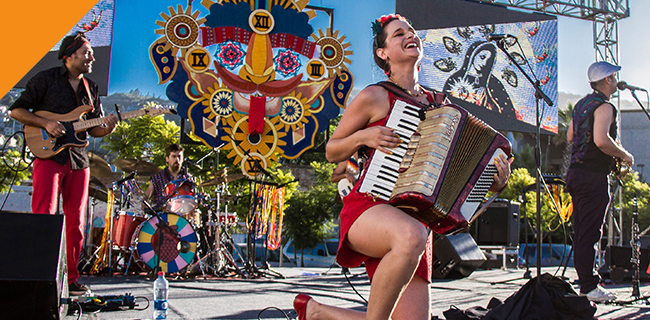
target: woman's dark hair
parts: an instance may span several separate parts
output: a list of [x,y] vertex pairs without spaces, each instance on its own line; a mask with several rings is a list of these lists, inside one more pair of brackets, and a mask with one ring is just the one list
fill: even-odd
[[373,41],[373,56],[376,64],[388,75],[390,74],[390,66],[388,61],[382,59],[378,56],[376,52],[378,48],[384,48],[386,44],[386,40],[388,35],[385,30],[385,26],[386,26],[391,22],[395,20],[399,20],[402,18],[398,16],[390,16],[386,21],[381,24],[381,31],[375,34]]

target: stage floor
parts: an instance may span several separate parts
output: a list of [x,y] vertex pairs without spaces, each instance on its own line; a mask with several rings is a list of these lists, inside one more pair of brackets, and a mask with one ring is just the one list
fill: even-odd
[[[285,311],[291,318],[296,317],[292,305],[293,297],[300,292],[312,295],[317,301],[342,307],[366,310],[363,300],[355,293],[341,273],[341,268],[314,268],[280,267],[272,269],[283,275],[284,279],[268,276],[259,279],[213,278],[204,279],[200,276],[194,279],[170,280],[169,305],[168,319],[257,319],[261,310],[270,307],[275,307]],[[525,269],[513,269],[503,270],[475,270],[469,277],[456,280],[435,280],[431,285],[433,315],[444,319],[443,312],[453,305],[461,309],[465,309],[476,306],[486,307],[490,299],[494,297],[504,300],[520,289],[529,279],[522,279]],[[129,293],[137,297],[153,298],[153,281],[143,276],[115,276],[81,276],[80,281],[90,286],[94,295],[120,295]],[[650,305],[625,306],[597,304],[597,319],[650,319]],[[152,319],[153,308],[152,303],[147,309],[103,312],[92,315],[83,314],[81,319]],[[348,276],[357,291],[367,299],[369,291],[369,284],[363,268],[354,268]],[[606,288],[616,293],[620,300],[628,300],[633,292],[630,282],[619,285],[605,285]],[[259,319],[286,319],[280,311],[271,309],[262,313]],[[565,276],[572,282],[577,278],[573,268],[568,268]],[[641,294],[650,294],[650,283],[641,283]],[[541,272],[553,274],[557,271],[555,267],[544,267]],[[139,308],[146,307],[146,301],[138,299]],[[64,319],[76,319],[76,316],[68,316]],[[534,277],[537,269],[531,269]],[[556,274],[561,275],[562,269]]]

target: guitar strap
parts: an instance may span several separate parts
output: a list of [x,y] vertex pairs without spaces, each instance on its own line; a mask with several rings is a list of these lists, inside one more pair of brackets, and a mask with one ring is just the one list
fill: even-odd
[[94,110],[93,98],[90,91],[89,86],[85,77],[82,77],[82,80],[88,96],[89,100],[89,105],[92,107],[91,112],[95,111]]

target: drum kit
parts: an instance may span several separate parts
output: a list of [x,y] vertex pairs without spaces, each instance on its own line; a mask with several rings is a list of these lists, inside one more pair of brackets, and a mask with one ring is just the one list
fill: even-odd
[[[209,274],[221,277],[243,275],[243,271],[238,267],[233,254],[245,263],[227,230],[239,225],[236,213],[227,211],[228,203],[238,198],[228,192],[227,183],[245,178],[238,174],[227,175],[227,169],[218,171],[215,178],[197,184],[191,179],[179,179],[169,182],[164,189],[164,199],[159,203],[149,204],[137,183],[146,183],[145,177],[156,174],[160,169],[152,163],[137,159],[117,159],[112,164],[127,176],[111,171],[110,165],[100,157],[89,153],[91,177],[89,185],[89,211],[85,246],[80,263],[81,270],[92,274],[117,271],[154,274],[159,271],[190,277]],[[95,212],[102,202],[106,204],[106,218],[95,217]],[[198,191],[209,187],[214,188],[214,198]],[[97,230],[103,220],[103,232]]]

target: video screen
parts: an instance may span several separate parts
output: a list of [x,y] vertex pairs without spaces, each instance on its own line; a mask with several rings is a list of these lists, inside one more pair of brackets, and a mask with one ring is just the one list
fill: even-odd
[[[542,99],[539,103],[542,129],[556,134],[558,130],[557,35],[557,19],[539,21],[478,25],[425,30],[418,30],[418,34],[423,42],[424,57],[420,65],[419,78],[420,83],[433,89],[445,92],[451,101],[463,107],[496,129],[509,131],[534,132],[536,123],[536,100],[534,87],[526,78],[518,66],[534,81],[539,79],[540,89],[554,102],[552,106],[546,105]],[[489,35],[505,35],[499,40],[490,40]],[[512,58],[511,61],[501,48],[508,52]]]

